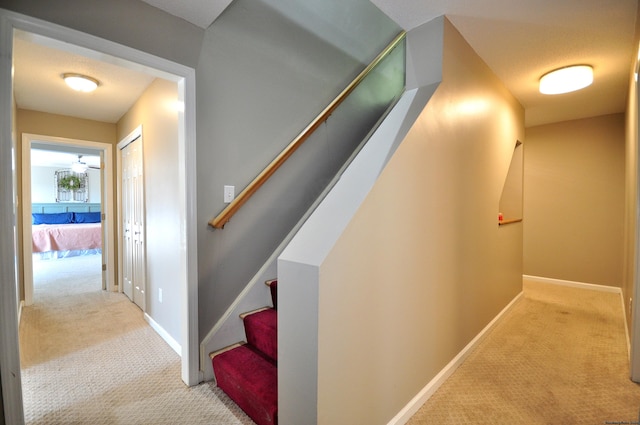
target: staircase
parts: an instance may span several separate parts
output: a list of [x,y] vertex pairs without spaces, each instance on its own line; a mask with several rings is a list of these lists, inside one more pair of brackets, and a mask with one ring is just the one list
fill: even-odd
[[273,308],[268,307],[242,314],[247,342],[241,342],[210,354],[217,384],[257,425],[277,425],[278,410],[277,401],[277,279],[265,282],[270,287]]

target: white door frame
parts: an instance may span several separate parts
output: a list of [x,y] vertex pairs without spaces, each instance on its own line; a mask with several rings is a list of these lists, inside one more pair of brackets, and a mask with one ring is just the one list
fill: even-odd
[[[629,308],[631,308],[630,360],[630,379],[635,382],[640,382],[640,274],[640,172],[637,170],[640,165],[640,84],[635,83],[636,99],[635,105],[636,110],[635,123],[636,134],[634,135],[636,146],[635,170],[636,174],[635,179],[636,186],[635,191],[634,217],[635,221],[634,247],[635,249],[632,267],[633,271],[633,284],[631,292],[628,296],[632,297]],[[636,77],[640,71],[640,61],[637,61],[635,69]]]
[[107,284],[107,290],[111,291],[115,289],[114,257],[115,253],[115,221],[112,212],[114,203],[113,176],[113,165],[112,144],[96,142],[24,133],[22,137],[22,201],[23,255],[22,262],[24,269],[23,277],[24,291],[24,305],[31,305],[33,301],[33,273],[31,237],[32,227],[31,213],[32,209],[31,188],[31,148],[33,142],[56,145],[62,145],[72,147],[84,147],[101,151],[104,155],[104,164],[103,177],[105,191],[104,195],[105,203],[101,206],[101,210],[106,216],[102,224],[106,229],[106,239],[103,243],[103,257],[106,261],[107,268],[106,272]]
[[[76,47],[85,54],[92,54],[103,62],[107,55],[122,64],[138,64],[158,76],[177,83],[179,99],[184,105],[184,112],[179,113],[179,130],[178,151],[180,192],[177,200],[180,207],[180,223],[175,224],[180,228],[182,247],[180,256],[181,286],[181,338],[182,362],[181,378],[189,386],[199,384],[202,375],[199,364],[196,207],[196,134],[195,69],[107,40],[18,13],[0,9],[0,119],[0,152],[3,158],[0,163],[4,169],[0,172],[0,211],[5,219],[0,221],[3,225],[15,220],[15,213],[18,202],[13,193],[13,186],[18,177],[12,167],[12,56],[14,29],[22,30],[54,39]],[[0,371],[5,419],[9,424],[22,422],[23,417],[18,349],[16,292],[15,281],[15,260],[21,254],[16,251],[12,226],[4,226],[0,233],[0,267],[3,271],[0,275],[0,308],[2,316],[0,322]],[[6,281],[8,274],[13,274],[14,282]]]

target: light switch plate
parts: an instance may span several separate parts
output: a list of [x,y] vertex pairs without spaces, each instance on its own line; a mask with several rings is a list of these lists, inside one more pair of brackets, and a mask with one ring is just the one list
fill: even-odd
[[235,187],[233,186],[225,185],[224,188],[224,201],[225,203],[229,203],[233,201],[235,196]]

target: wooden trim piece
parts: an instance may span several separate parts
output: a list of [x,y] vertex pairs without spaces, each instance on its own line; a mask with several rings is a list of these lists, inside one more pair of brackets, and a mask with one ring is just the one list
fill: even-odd
[[514,223],[521,222],[524,220],[521,218],[517,219],[506,219],[498,222],[499,227],[500,226]]
[[209,225],[215,228],[221,229],[230,219],[248,200],[286,161],[335,110],[364,79],[405,37],[406,31],[401,31],[394,39],[328,106],[277,156],[246,188],[242,191],[223,211],[210,221]]
[[210,359],[212,359],[216,356],[228,351],[246,344],[246,342],[239,342],[226,347],[225,347],[221,349],[210,353],[209,355]]
[[250,315],[264,311],[270,309],[270,307],[264,307],[242,313],[238,316],[242,319]]

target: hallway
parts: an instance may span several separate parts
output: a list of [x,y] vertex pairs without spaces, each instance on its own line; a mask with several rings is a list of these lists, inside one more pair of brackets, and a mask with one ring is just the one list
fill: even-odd
[[100,255],[93,255],[50,261],[39,261],[34,271],[34,305],[24,308],[20,328],[20,341],[23,390],[26,424],[224,424],[249,425],[254,423],[218,389],[208,384],[187,388],[180,379],[180,358],[152,329],[145,321],[142,312],[122,294],[102,291],[100,287]]
[[620,294],[529,281],[525,280],[523,296],[453,374],[409,421],[409,425],[438,424],[573,424],[637,423],[640,404],[640,386],[629,380],[628,352]]

